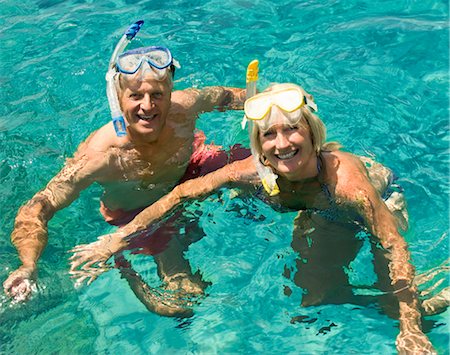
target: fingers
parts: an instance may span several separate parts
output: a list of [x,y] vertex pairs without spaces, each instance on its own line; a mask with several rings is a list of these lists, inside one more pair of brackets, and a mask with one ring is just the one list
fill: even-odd
[[71,276],[71,278],[79,278],[86,275],[90,276],[95,275],[97,276],[107,271],[112,267],[109,266],[104,264],[104,266],[89,267],[85,266],[81,269],[79,270],[72,270],[68,272]]
[[95,255],[74,254],[73,256],[69,258],[70,262],[70,271],[74,271],[77,269],[87,270],[96,268],[95,265],[97,264],[100,269],[106,266],[105,262],[110,257]]
[[92,276],[91,277],[87,282],[88,287],[98,276],[99,275],[94,275]]
[[95,250],[94,252],[93,248],[87,247],[86,248],[79,246],[79,247],[71,249],[70,252],[74,253],[73,254],[69,259],[70,260],[82,257],[89,257],[89,256],[94,254]]
[[28,279],[23,277],[19,271],[19,270],[14,271],[3,284],[5,294],[9,297],[13,298],[17,302],[21,302],[27,300],[30,296],[34,288],[34,283]]
[[10,294],[13,283],[17,280],[11,275],[4,281],[3,285],[4,291],[8,296],[12,296]]
[[18,284],[19,285],[11,287],[11,292],[12,296],[15,301],[20,302],[27,300],[31,294],[32,290],[32,283],[28,280],[22,280],[24,281]]
[[76,246],[69,251],[73,253],[73,255],[69,257],[70,269],[69,273],[72,278],[76,280],[75,285],[77,287],[81,286],[85,281],[89,285],[101,274],[112,268],[105,263],[111,256],[112,252],[103,245],[104,240],[112,237],[109,235],[98,237],[98,241],[88,244],[82,244]]
[[[82,286],[84,282],[88,277],[87,275],[80,277],[76,279],[74,286],[76,288],[78,288]],[[76,278],[75,276],[71,276],[71,278]]]
[[70,263],[70,271],[74,271],[87,261],[88,259],[82,256],[75,254],[70,258],[69,257]]
[[90,249],[89,244],[81,244],[79,245],[78,245],[68,251],[70,253],[75,253]]
[[31,283],[30,281],[33,277],[34,269],[28,268],[21,266],[20,268],[12,272],[7,279],[3,282],[3,287],[6,294],[11,297],[15,297],[16,295],[24,292],[26,293],[28,288],[31,292]]
[[98,268],[92,266],[98,262],[96,260],[92,260],[85,263],[85,264],[81,266],[81,269],[86,271],[99,269],[103,268],[100,266],[100,262],[98,265]]
[[97,269],[95,273],[91,273],[83,271],[78,271],[70,273],[72,274],[71,278],[76,280],[75,281],[75,287],[77,288],[82,286],[87,279],[86,285],[87,283],[88,287],[100,274],[106,271],[107,270],[99,270]]
[[96,265],[97,261],[90,261],[82,266],[77,271],[76,267],[70,270],[69,273],[72,279],[75,279],[75,287],[79,287],[83,285],[86,280],[88,286],[103,273],[111,269],[111,267],[104,262],[100,262]]
[[92,252],[88,251],[79,251],[77,252],[76,252],[70,257],[69,258],[71,266],[70,270],[74,270],[81,266],[81,265],[86,263],[90,266],[97,262],[102,262],[104,258],[100,255],[93,254]]

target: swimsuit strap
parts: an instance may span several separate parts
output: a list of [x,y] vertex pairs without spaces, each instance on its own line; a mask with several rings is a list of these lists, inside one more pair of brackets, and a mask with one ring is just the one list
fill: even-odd
[[331,205],[333,201],[331,193],[327,185],[321,181],[322,179],[321,175],[322,169],[324,166],[323,159],[321,151],[317,157],[317,163],[318,179],[322,190],[325,194]]
[[317,167],[318,175],[320,175],[322,166],[322,158],[321,158],[322,156],[320,152],[319,155],[317,157],[317,163],[316,161]]

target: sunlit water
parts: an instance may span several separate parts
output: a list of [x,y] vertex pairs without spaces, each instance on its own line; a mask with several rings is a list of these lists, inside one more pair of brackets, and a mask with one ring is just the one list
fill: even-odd
[[[244,86],[245,67],[251,59],[260,59],[260,91],[272,82],[297,82],[313,94],[332,140],[339,140],[348,151],[370,155],[395,170],[406,192],[412,225],[406,236],[418,272],[434,267],[448,259],[449,190],[448,5],[445,1],[250,1],[245,0],[149,1],[2,0],[0,4],[1,42],[0,59],[0,213],[0,282],[20,263],[9,239],[15,215],[21,205],[48,182],[87,134],[109,120],[104,77],[110,55],[123,30],[133,21],[143,18],[146,22],[137,40],[143,45],[167,45],[183,67],[177,71],[176,89],[213,85]],[[89,242],[111,230],[97,211],[101,190],[94,185],[69,207],[57,214],[49,224],[49,244],[40,261],[40,291],[27,305],[12,305],[0,292],[0,353],[266,353],[365,353],[394,353],[398,323],[373,308],[348,305],[300,308],[301,290],[282,275],[285,266],[292,266],[296,255],[290,247],[293,213],[278,214],[259,200],[235,198],[226,189],[202,202],[188,203],[188,210],[197,216],[206,236],[190,247],[187,255],[195,271],[199,268],[210,283],[207,297],[195,309],[195,316],[185,322],[156,315],[145,310],[115,269],[103,275],[89,287],[75,289],[68,275],[67,250],[76,245]],[[248,145],[247,133],[239,129],[242,112],[205,113],[197,124],[211,140],[226,147],[238,142]],[[449,353],[448,312],[427,318],[427,334],[440,354]],[[152,258],[137,255],[131,260],[155,288],[159,283]],[[370,279],[371,275],[364,260],[356,263],[360,279]],[[285,285],[293,289],[290,297],[284,294]]]

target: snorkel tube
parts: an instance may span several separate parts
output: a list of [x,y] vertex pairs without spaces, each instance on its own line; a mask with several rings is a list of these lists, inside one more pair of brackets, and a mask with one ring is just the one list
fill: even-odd
[[[276,180],[278,176],[273,173],[272,169],[268,167],[263,165],[260,159],[260,154],[257,153],[251,141],[251,151],[258,174],[261,180],[263,186],[267,193],[271,196],[277,195],[280,191],[278,186]],[[256,94],[257,88],[258,74],[259,68],[259,64],[258,60],[252,60],[248,65],[246,75],[246,99],[248,99]],[[247,120],[245,114],[241,124],[242,129],[245,129],[246,122],[248,121],[248,128],[250,136],[253,128],[253,123],[251,120]]]
[[[257,88],[258,74],[259,68],[259,64],[258,60],[253,60],[248,64],[246,74],[246,99],[248,99],[256,94]],[[242,129],[245,129],[245,126],[248,120],[247,119],[245,115],[244,116],[241,125]],[[249,123],[249,132],[251,127]]]
[[143,20],[139,20],[131,25],[126,31],[116,46],[110,60],[107,74],[106,75],[107,86],[106,91],[110,109],[112,121],[117,135],[119,137],[126,135],[126,124],[121,111],[118,97],[114,82],[116,73],[115,67],[116,61],[119,55],[136,35],[139,31],[144,22]]

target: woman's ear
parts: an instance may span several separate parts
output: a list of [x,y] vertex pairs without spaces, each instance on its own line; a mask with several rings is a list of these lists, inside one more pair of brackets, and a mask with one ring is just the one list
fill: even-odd
[[261,155],[261,159],[260,157],[261,163],[265,166],[270,167],[270,164],[267,158],[262,154]]

